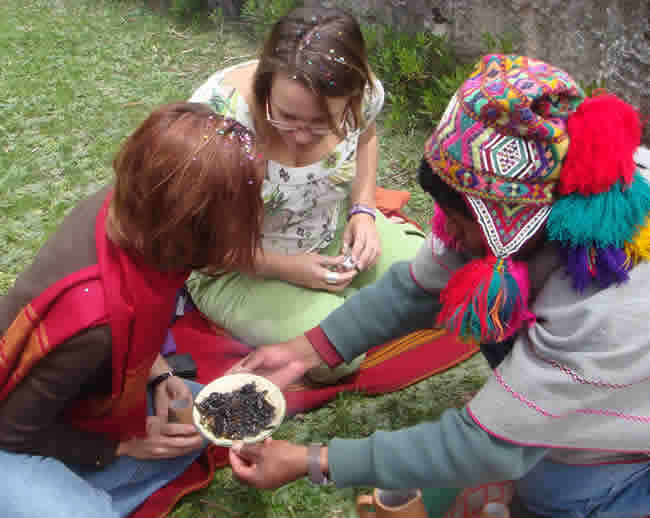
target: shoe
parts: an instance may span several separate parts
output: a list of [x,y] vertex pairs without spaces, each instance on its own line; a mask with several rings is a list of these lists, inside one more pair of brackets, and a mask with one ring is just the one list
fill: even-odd
[[343,363],[334,368],[331,368],[324,363],[319,366],[309,370],[306,374],[306,378],[315,383],[331,385],[337,383],[342,379],[357,372],[366,355],[362,354],[348,363]]

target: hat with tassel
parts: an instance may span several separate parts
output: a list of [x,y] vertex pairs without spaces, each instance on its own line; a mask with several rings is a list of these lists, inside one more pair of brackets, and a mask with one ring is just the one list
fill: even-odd
[[[436,129],[425,145],[425,158],[434,172],[451,187],[461,193],[480,225],[488,252],[486,256],[473,260],[454,274],[441,294],[442,309],[437,322],[460,336],[473,338],[483,343],[503,341],[517,332],[523,324],[535,320],[528,308],[529,281],[526,263],[512,257],[546,225],[548,239],[558,241],[575,289],[584,290],[594,279],[603,287],[626,280],[628,271],[639,261],[650,258],[650,187],[634,166],[633,155],[640,142],[641,126],[638,114],[630,105],[608,93],[587,99],[577,83],[563,70],[543,62],[523,56],[494,54],[483,57],[451,100]],[[444,228],[442,211],[436,210],[434,232]]]

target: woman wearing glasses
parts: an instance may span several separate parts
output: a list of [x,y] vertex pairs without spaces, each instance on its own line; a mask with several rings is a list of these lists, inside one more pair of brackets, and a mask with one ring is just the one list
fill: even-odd
[[[423,239],[413,226],[391,224],[375,207],[377,144],[375,120],[384,102],[383,86],[369,69],[363,37],[357,20],[339,9],[296,9],[277,22],[264,45],[259,59],[217,71],[193,94],[191,101],[208,103],[216,112],[232,117],[254,131],[268,164],[263,189],[265,212],[262,247],[257,254],[257,276],[232,271],[217,279],[195,272],[187,282],[188,290],[200,311],[250,346],[285,341],[314,327],[358,288],[375,281],[394,261],[413,258]],[[326,368],[310,372],[315,381],[333,382],[356,369],[362,357],[334,372]]]

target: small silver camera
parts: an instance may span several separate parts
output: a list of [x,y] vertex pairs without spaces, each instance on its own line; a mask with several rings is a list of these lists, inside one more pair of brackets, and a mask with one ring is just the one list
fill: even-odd
[[352,270],[356,268],[356,262],[352,256],[350,255],[346,255],[342,264],[343,268],[344,268],[349,271],[350,270]]

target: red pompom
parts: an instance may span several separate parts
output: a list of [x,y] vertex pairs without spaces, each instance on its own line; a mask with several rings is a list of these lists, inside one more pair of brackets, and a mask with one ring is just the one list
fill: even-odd
[[525,262],[514,261],[510,258],[500,260],[491,255],[472,260],[453,274],[440,296],[442,307],[439,313],[437,323],[455,334],[464,338],[474,338],[478,343],[500,342],[515,334],[524,324],[533,322],[535,317],[529,310],[527,305],[530,289],[530,285],[527,266]]
[[562,196],[576,191],[585,196],[608,191],[617,181],[622,180],[626,184],[631,183],[636,167],[633,156],[640,143],[641,133],[641,124],[638,112],[630,105],[613,94],[606,94],[586,99],[568,119],[569,147],[561,172],[559,190]]

